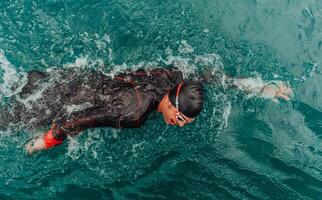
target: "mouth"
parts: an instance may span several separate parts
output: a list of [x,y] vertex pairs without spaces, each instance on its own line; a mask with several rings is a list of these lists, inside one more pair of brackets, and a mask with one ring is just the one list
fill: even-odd
[[170,125],[176,125],[175,121],[173,119],[169,119],[171,120],[168,120],[167,124]]

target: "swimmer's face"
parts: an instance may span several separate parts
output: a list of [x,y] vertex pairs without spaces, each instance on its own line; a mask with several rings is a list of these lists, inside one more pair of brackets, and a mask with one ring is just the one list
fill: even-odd
[[191,118],[190,118],[184,115],[175,108],[175,106],[173,106],[169,99],[168,94],[164,96],[158,107],[158,111],[162,113],[164,118],[164,121],[169,125],[177,125],[181,127],[182,127],[188,123],[192,122],[195,119]]

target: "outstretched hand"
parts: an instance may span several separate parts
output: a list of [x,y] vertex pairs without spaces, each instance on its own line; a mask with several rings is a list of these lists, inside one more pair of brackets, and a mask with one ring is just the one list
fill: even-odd
[[287,101],[291,100],[290,99],[290,95],[292,94],[292,89],[285,84],[286,83],[282,83],[277,86],[276,97],[279,97],[285,99]]
[[281,98],[287,101],[289,101],[292,94],[292,89],[284,83],[282,82],[276,85],[270,84],[264,87],[261,93],[265,96],[269,96],[272,97],[273,101],[274,101],[278,102],[277,98]]
[[39,136],[29,141],[25,146],[26,150],[28,154],[32,154],[33,152],[38,151],[45,149],[45,144],[43,139],[42,136]]

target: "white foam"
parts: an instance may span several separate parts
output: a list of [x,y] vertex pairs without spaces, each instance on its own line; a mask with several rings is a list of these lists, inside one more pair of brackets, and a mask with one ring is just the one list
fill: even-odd
[[166,60],[160,58],[160,62],[161,61],[167,65],[171,65],[178,68],[179,69],[183,72],[183,77],[185,78],[189,76],[190,74],[194,73],[196,68],[192,62],[191,64],[191,61],[192,59],[188,57],[176,56],[173,55],[173,50],[168,47],[166,50],[166,54],[167,56]]
[[109,44],[111,43],[111,40],[109,35],[108,34],[104,34],[102,38]]
[[96,41],[95,40],[96,46],[99,50],[103,50],[106,49],[107,45],[106,42],[100,41]]
[[197,55],[195,57],[194,62],[200,64],[202,64],[204,66],[209,66],[215,71],[219,70],[223,70],[224,67],[222,59],[218,54],[214,53],[209,53],[211,54]]
[[111,62],[113,61],[113,53],[112,48],[108,48],[109,56],[108,54],[109,62]]
[[224,109],[223,114],[223,122],[220,127],[221,131],[222,130],[228,127],[228,122],[232,106],[231,107],[231,102],[229,101],[227,101],[227,105]]
[[138,157],[139,155],[138,149],[139,149],[143,148],[141,147],[147,142],[143,141],[139,143],[132,144],[132,152],[134,156],[134,157]]
[[104,74],[113,78],[116,75],[120,73],[122,73],[130,71],[135,71],[141,68],[147,69],[156,67],[159,65],[155,62],[140,62],[140,63],[133,65],[128,65],[124,63],[120,65],[114,65],[112,69],[108,72],[103,72]]
[[19,75],[18,73],[13,65],[9,62],[5,56],[4,52],[0,49],[0,65],[1,69],[4,73],[2,78],[4,83],[0,85],[0,98],[4,96],[6,97],[10,97],[20,92],[23,86],[26,84],[27,80],[26,73],[22,72]]
[[65,67],[63,68],[84,68],[89,65],[89,62],[87,57],[77,57],[75,60],[75,62],[62,65]]
[[23,104],[29,109],[33,108],[32,107],[32,103],[37,101],[38,100],[42,97],[42,93],[45,91],[48,86],[49,85],[42,87],[40,87],[42,88],[38,90],[34,93],[30,95],[25,98],[22,99],[20,96],[16,96],[15,100],[16,99],[19,102]]
[[81,111],[87,108],[92,106],[93,105],[89,102],[85,102],[85,103],[77,105],[73,104],[75,105],[64,105],[64,109],[66,110],[68,114],[72,114],[70,113]]
[[189,43],[185,40],[181,40],[181,43],[178,50],[179,52],[179,53],[183,54],[192,53],[194,50],[190,44],[187,44]]
[[311,71],[309,72],[309,76],[310,78],[313,77],[314,73],[315,74],[318,67],[318,64],[317,63],[313,63],[313,67]]
[[259,77],[255,77],[255,78],[236,79],[234,79],[235,84],[238,88],[238,89],[249,92],[254,95],[260,93],[262,89],[265,85],[264,81]]
[[186,78],[194,78],[197,73],[196,73],[201,66],[207,70],[207,72],[214,74],[221,70],[222,73],[224,66],[222,60],[222,59],[218,54],[214,53],[205,54],[201,55],[187,55],[189,56],[181,55],[173,55],[173,50],[168,47],[165,52],[167,56],[166,59],[159,58],[159,61],[164,63],[167,65],[171,65],[180,69],[183,73],[183,77]]
[[68,149],[67,156],[73,159],[74,160],[78,160],[81,155],[81,145],[79,145],[78,138],[79,137],[73,137],[68,135],[67,137],[68,139]]
[[98,67],[103,68],[105,65],[104,61],[102,59],[98,59],[95,61],[95,65],[96,63]]
[[281,84],[284,82],[276,80],[266,82],[260,77],[252,77],[254,78],[235,79],[233,80],[235,85],[242,91],[244,91],[246,92],[248,97],[258,96],[263,98],[270,99],[275,99],[276,94],[275,90],[268,90],[264,92],[263,91],[264,87],[269,85],[272,84],[272,86]]

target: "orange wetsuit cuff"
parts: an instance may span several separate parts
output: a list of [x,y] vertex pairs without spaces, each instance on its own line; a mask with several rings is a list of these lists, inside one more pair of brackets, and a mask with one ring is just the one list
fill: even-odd
[[43,140],[45,145],[45,149],[48,149],[54,146],[59,145],[64,141],[62,140],[58,140],[54,138],[53,134],[53,130],[51,129],[43,136]]

